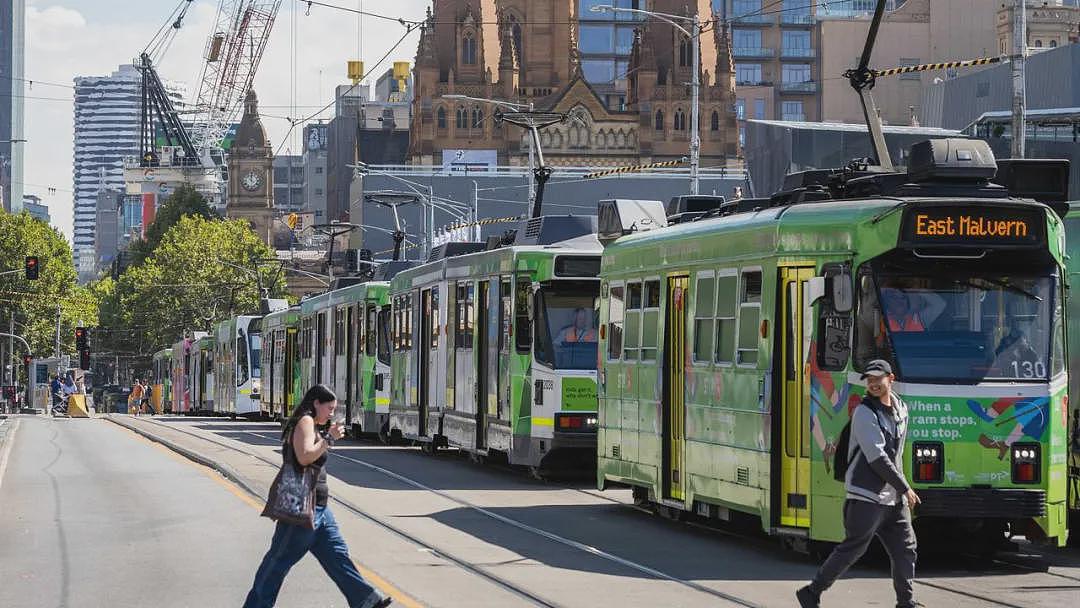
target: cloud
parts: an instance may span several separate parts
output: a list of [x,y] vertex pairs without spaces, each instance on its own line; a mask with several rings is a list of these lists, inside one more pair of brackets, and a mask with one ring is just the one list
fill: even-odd
[[[133,62],[168,16],[172,2],[148,3],[135,11],[123,9],[127,2],[65,0],[44,6],[39,1],[27,8],[27,57],[26,78],[36,82],[26,91],[27,138],[26,193],[40,195],[49,206],[55,224],[70,238],[72,233],[73,101],[73,79],[77,76],[106,75],[116,70],[119,65]],[[335,85],[346,83],[346,61],[357,58],[364,60],[372,74],[375,62],[404,34],[404,27],[397,23],[364,16],[359,37],[357,15],[314,5],[306,16],[306,4],[295,0],[284,0],[255,81],[269,137],[277,148],[290,130],[287,117],[307,117],[331,101]],[[206,42],[216,14],[216,1],[200,0],[194,4],[158,68],[163,79],[185,82],[191,95],[196,93]],[[428,2],[421,0],[335,0],[335,4],[408,19],[422,19]],[[377,72],[385,71],[396,60],[414,60],[418,34],[414,32],[392,52]],[[296,127],[281,150],[300,149],[301,126]],[[151,15],[152,5],[160,5],[160,15]],[[50,196],[48,188],[56,188],[56,193]]]

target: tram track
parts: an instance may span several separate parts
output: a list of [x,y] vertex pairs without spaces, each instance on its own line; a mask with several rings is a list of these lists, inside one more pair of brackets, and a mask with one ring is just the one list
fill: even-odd
[[[755,607],[760,606],[753,601],[714,589],[693,581],[687,580],[505,516],[381,466],[349,456],[331,452],[331,456],[367,469],[419,490],[431,493],[476,513],[522,531],[616,564],[660,580],[664,580],[740,606]],[[538,606],[560,606],[560,604],[544,598],[473,563],[447,553],[346,500],[332,497],[335,503],[410,542]],[[916,579],[915,583],[941,592],[979,601],[987,605],[1008,608],[1025,608],[1021,605],[978,592],[960,589],[954,585],[930,580]],[[152,420],[145,420],[150,424],[170,429],[217,446],[254,458],[276,468],[279,463],[203,434]],[[1020,571],[1044,574],[1060,579],[1080,582],[1080,578],[1053,572],[1017,562],[994,558],[988,561]],[[652,510],[579,488],[561,487],[611,502],[654,517]],[[693,527],[742,540],[755,540],[754,537],[693,522],[685,522]],[[264,440],[278,440],[278,433],[242,431],[240,433]],[[259,495],[241,483],[245,490],[261,499]]]
[[[564,605],[536,594],[529,590],[489,571],[479,565],[437,547],[371,513],[347,500],[331,495],[330,500],[351,512],[404,540],[417,546],[434,556],[444,560],[536,606],[547,608],[565,608]],[[144,423],[166,428],[217,446],[245,455],[272,466],[279,467],[279,463],[237,447],[173,425],[168,425],[151,420],[143,420]],[[263,501],[264,497],[236,474],[226,474],[219,468],[218,471],[259,501]],[[265,437],[256,433],[244,432],[264,439]],[[125,424],[120,424],[126,428],[136,429]]]

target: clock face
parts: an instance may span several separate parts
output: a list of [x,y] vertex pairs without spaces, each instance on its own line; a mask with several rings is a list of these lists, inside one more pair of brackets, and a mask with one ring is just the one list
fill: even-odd
[[241,181],[241,186],[248,191],[255,191],[262,185],[262,178],[256,170],[251,170],[242,176]]

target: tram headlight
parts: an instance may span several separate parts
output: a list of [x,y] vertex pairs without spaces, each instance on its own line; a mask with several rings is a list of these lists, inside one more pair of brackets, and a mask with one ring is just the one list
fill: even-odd
[[261,380],[257,378],[252,380],[252,391],[253,395],[257,395],[261,393]]
[[1041,480],[1041,445],[1037,443],[1018,443],[1012,445],[1011,472],[1012,483],[1020,484],[1038,484]]
[[916,442],[913,446],[912,469],[914,481],[922,483],[939,483],[943,482],[944,460],[944,445],[939,442]]

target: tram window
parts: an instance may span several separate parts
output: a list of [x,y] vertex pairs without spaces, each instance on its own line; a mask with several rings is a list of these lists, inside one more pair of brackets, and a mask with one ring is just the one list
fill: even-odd
[[518,277],[515,284],[515,300],[514,304],[515,314],[515,348],[518,353],[527,353],[531,350],[532,340],[532,331],[530,313],[531,283],[527,277]]
[[[846,368],[848,361],[851,357],[851,331],[852,323],[850,311],[840,312],[836,311],[834,298],[830,296],[819,300],[817,364],[824,371],[840,371]],[[825,264],[821,269],[828,282],[842,281],[850,281],[850,275],[846,264],[834,264]]]
[[245,383],[248,379],[248,356],[244,336],[241,334],[236,340],[235,344],[237,361],[236,370],[236,385],[239,386]]
[[756,365],[758,360],[759,330],[762,279],[761,271],[744,271],[741,276],[741,293],[738,326],[738,336],[737,363],[741,365]]
[[334,352],[338,355],[344,355],[346,348],[345,330],[346,322],[346,318],[345,308],[338,308],[335,313],[334,342]]
[[505,353],[509,353],[509,337],[511,329],[512,318],[511,285],[508,280],[503,280],[500,285],[501,325],[499,339],[499,344],[500,352]]
[[375,356],[377,335],[376,325],[377,321],[376,310],[375,306],[368,306],[365,321],[366,325],[365,348],[367,356]]
[[377,332],[378,342],[378,361],[385,365],[389,365],[391,361],[390,354],[390,323],[391,311],[390,306],[383,306],[378,313],[378,328]]
[[694,362],[710,362],[712,357],[711,352],[714,343],[715,313],[715,280],[711,272],[699,274],[695,288],[694,357]]
[[473,287],[471,284],[461,283],[457,285],[456,316],[456,334],[455,347],[461,349],[467,349],[472,348],[473,334]]
[[415,308],[414,307],[414,299],[412,293],[408,296],[406,296],[406,313],[404,321],[405,329],[404,334],[405,350],[411,350],[413,346],[413,324]]
[[624,299],[624,289],[622,285],[610,287],[608,318],[608,360],[618,360],[622,352],[625,304]]
[[430,347],[432,351],[438,348],[438,325],[438,287],[431,287],[431,340]]
[[716,308],[716,343],[715,359],[717,363],[729,364],[734,361],[736,339],[737,275],[732,271],[725,275],[717,277]]
[[628,361],[635,361],[639,359],[641,330],[642,282],[627,283],[627,303],[625,317],[624,350],[624,359]]
[[645,308],[642,319],[641,360],[654,361],[657,357],[658,329],[660,297],[660,280],[647,280],[644,285],[645,296],[644,301]]

